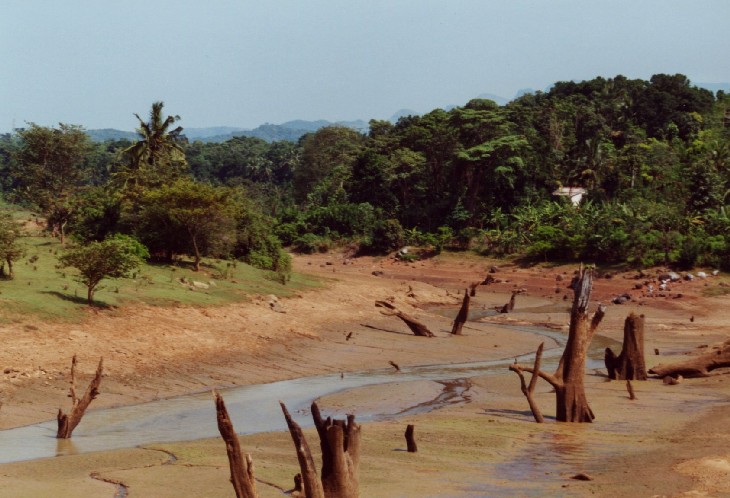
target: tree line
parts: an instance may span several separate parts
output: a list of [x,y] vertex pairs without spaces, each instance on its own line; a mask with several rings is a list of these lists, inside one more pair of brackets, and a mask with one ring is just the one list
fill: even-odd
[[[154,258],[169,259],[181,254],[191,255],[196,267],[203,255],[229,256],[277,271],[289,268],[281,243],[307,253],[345,244],[360,252],[383,253],[407,244],[425,247],[431,254],[447,247],[537,259],[559,259],[632,264],[639,267],[657,264],[730,266],[728,231],[730,96],[694,87],[685,76],[660,74],[647,81],[619,76],[579,82],[556,82],[549,91],[526,94],[503,106],[478,98],[460,107],[400,118],[396,123],[371,119],[366,135],[346,127],[330,126],[304,136],[297,142],[268,142],[243,136],[220,143],[188,142],[176,116],[164,117],[161,103],[154,104],[148,120],[139,119],[138,140],[92,144],[79,127],[70,125],[48,128],[32,125],[0,138],[0,166],[4,198],[35,205],[48,221],[49,229],[63,238],[68,232],[81,241],[100,241],[116,233],[131,234],[146,246]],[[588,193],[578,207],[552,194],[557,188],[582,186]]]

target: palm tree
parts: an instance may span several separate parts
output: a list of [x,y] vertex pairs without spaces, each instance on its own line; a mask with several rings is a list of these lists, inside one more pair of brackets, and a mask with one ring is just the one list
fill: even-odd
[[164,117],[162,113],[164,103],[161,101],[152,103],[149,119],[146,123],[139,115],[135,113],[140,125],[137,129],[140,139],[134,144],[123,151],[124,156],[128,159],[128,166],[124,174],[124,185],[132,183],[138,186],[157,186],[177,178],[183,170],[187,168],[187,164],[182,146],[185,140],[180,125],[170,131],[171,126],[182,118],[176,115]]

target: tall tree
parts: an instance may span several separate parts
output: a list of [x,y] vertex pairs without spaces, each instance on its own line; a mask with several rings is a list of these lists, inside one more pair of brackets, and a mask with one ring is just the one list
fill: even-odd
[[186,140],[182,133],[183,129],[181,126],[171,129],[174,124],[181,119],[179,115],[164,117],[163,112],[164,103],[160,101],[152,104],[148,121],[144,121],[136,112],[135,116],[139,122],[139,127],[137,131],[140,137],[138,141],[123,151],[127,162],[119,175],[124,185],[128,187],[155,187],[176,179],[186,172],[188,167],[182,145]]
[[81,126],[62,124],[57,128],[42,127],[31,123],[29,128],[18,132],[22,143],[12,173],[16,186],[14,192],[15,196],[38,207],[46,218],[50,231],[60,236],[61,242],[65,243],[65,229],[73,211],[70,198],[84,184],[87,174],[85,159],[91,148],[91,142]]

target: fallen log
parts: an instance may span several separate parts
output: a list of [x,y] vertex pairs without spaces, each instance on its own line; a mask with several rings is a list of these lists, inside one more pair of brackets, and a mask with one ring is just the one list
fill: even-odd
[[72,407],[69,414],[64,413],[60,407],[57,416],[57,421],[58,425],[56,438],[61,439],[66,439],[71,438],[72,433],[81,420],[91,402],[98,396],[103,370],[103,358],[100,359],[95,375],[81,398],[77,397],[75,381],[77,358],[75,354],[72,359],[70,386],[68,395],[72,400]]
[[230,480],[233,486],[237,498],[258,498],[253,471],[253,463],[249,454],[243,454],[238,437],[233,427],[223,399],[220,394],[214,391],[218,428],[222,438],[225,442],[227,454],[229,462],[230,476]]
[[672,364],[664,365],[658,365],[651,368],[648,373],[656,376],[662,378],[670,376],[675,378],[679,376],[688,377],[704,377],[709,376],[711,371],[720,368],[730,367],[730,340],[726,340],[720,348],[715,351],[684,361]]
[[384,313],[390,316],[396,316],[402,320],[416,336],[427,337],[435,337],[435,335],[429,330],[427,326],[409,315],[399,310],[394,306],[386,301],[376,301],[375,306],[384,307],[392,311],[389,313]]

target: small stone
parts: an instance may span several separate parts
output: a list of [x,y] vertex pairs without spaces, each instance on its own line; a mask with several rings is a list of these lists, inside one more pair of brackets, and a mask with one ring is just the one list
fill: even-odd
[[579,473],[571,477],[571,479],[583,481],[592,481],[593,479],[590,475],[583,473]]

